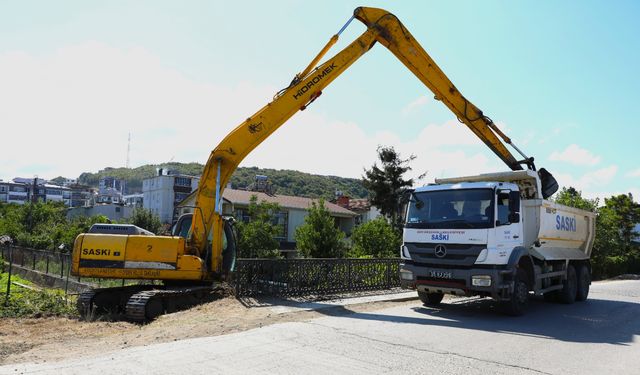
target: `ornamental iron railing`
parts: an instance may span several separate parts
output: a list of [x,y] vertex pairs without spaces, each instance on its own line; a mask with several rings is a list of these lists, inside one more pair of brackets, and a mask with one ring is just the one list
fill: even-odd
[[234,276],[236,297],[263,295],[283,297],[296,296],[315,296],[354,292],[390,289],[400,286],[399,273],[400,259],[238,259]]

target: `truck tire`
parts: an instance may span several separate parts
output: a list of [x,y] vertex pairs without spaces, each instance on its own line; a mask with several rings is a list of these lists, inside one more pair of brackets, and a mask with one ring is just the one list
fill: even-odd
[[567,269],[567,273],[566,278],[563,282],[563,288],[559,292],[559,302],[566,304],[571,304],[575,302],[577,294],[578,285],[578,281],[575,268],[574,266],[570,264]]
[[439,305],[445,295],[442,293],[436,293],[422,292],[418,291],[418,294],[419,298],[424,305],[429,306],[435,306]]
[[578,267],[577,276],[577,286],[576,301],[584,301],[587,299],[589,292],[591,279],[590,271],[586,264],[582,264],[582,265]]
[[518,269],[516,275],[514,283],[514,289],[510,300],[501,302],[501,307],[503,312],[508,315],[515,316],[520,316],[524,314],[528,306],[529,298],[529,289],[527,283],[528,277],[527,272],[523,269]]

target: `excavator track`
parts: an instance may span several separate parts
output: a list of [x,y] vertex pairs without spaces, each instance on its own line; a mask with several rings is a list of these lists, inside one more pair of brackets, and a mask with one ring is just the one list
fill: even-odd
[[93,299],[96,293],[95,289],[91,289],[86,291],[81,292],[77,300],[77,310],[79,314],[82,318],[86,318],[93,314],[94,307],[93,306]]
[[123,287],[109,288],[101,288],[91,289],[83,292],[78,296],[77,305],[77,310],[81,318],[90,320],[97,315],[112,314],[121,314],[125,312],[126,304],[131,296],[142,291],[156,288],[152,285],[132,285]]
[[171,288],[147,290],[141,291],[132,295],[129,299],[126,305],[126,318],[131,321],[142,323],[151,321],[163,314],[177,311],[202,303],[206,296],[212,292],[214,288],[210,286],[195,286],[193,287]]

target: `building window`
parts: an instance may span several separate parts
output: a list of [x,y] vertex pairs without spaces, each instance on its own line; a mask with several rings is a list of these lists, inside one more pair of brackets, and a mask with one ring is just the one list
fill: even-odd
[[[278,227],[278,233],[273,237],[279,239],[288,239],[288,212],[284,211],[280,211],[273,215],[272,224]],[[246,223],[250,222],[250,216],[248,210],[245,208],[238,208],[235,212],[234,217],[239,221]]]
[[273,224],[278,226],[279,232],[275,237],[281,239],[286,239],[288,236],[288,212],[284,212],[283,211],[276,213],[274,216]]
[[191,178],[181,177],[176,177],[175,180],[175,185],[179,186],[183,186],[190,187],[191,185]]
[[0,192],[7,192],[8,188],[7,190],[7,186],[0,186]]
[[243,208],[238,208],[235,213],[234,216],[236,219],[237,220],[242,222],[247,223],[250,221],[250,217],[247,209]]

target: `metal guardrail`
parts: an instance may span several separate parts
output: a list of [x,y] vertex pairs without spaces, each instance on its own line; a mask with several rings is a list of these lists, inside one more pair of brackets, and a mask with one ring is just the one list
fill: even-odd
[[400,259],[237,259],[234,280],[237,297],[260,295],[267,295],[283,297],[292,296],[308,296],[327,295],[341,293],[389,289],[400,286],[399,273]]

